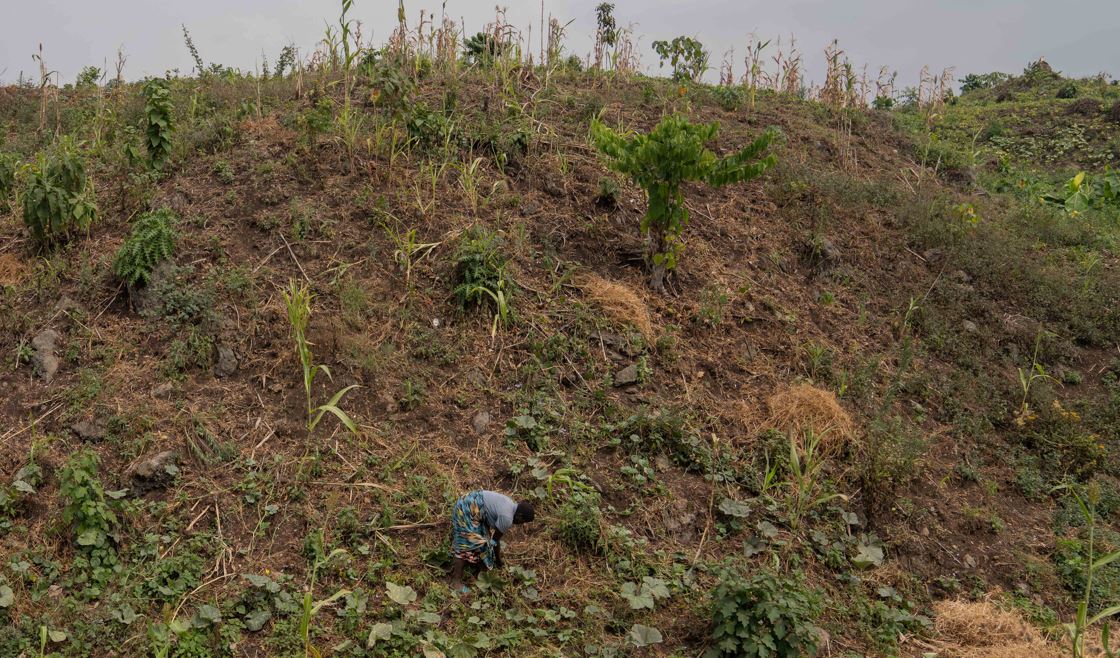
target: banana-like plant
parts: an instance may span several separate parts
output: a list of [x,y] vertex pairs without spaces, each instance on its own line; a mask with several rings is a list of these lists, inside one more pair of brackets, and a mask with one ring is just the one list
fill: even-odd
[[649,134],[620,134],[596,119],[591,123],[591,139],[595,146],[609,158],[608,165],[613,170],[626,175],[646,191],[648,202],[647,212],[640,225],[641,232],[649,238],[647,260],[651,270],[651,286],[656,290],[663,290],[665,273],[675,268],[683,248],[679,237],[690,220],[680,186],[686,181],[701,181],[716,187],[757,178],[776,163],[776,156],[766,153],[780,133],[774,128],[768,129],[750,144],[735,154],[720,158],[705,146],[718,135],[719,123],[694,124],[682,115],[665,117]]

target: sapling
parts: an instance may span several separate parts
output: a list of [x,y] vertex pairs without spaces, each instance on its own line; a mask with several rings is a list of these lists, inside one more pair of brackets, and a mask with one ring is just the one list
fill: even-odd
[[647,211],[640,225],[641,232],[649,238],[647,260],[651,270],[651,286],[656,290],[663,290],[665,273],[675,268],[679,255],[683,250],[680,236],[690,220],[680,186],[686,181],[701,181],[716,187],[757,178],[776,163],[776,156],[766,153],[779,134],[776,128],[769,128],[750,144],[735,154],[720,158],[704,145],[717,137],[719,123],[693,124],[681,115],[667,116],[650,133],[622,135],[595,119],[591,126],[591,138],[596,147],[608,156],[610,168],[629,177],[646,191],[648,202]]

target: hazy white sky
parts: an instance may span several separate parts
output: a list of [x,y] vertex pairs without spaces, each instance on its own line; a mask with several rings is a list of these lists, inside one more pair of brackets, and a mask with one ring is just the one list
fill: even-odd
[[[868,64],[873,72],[882,64],[900,72],[900,84],[913,84],[923,64],[935,69],[955,66],[958,79],[966,73],[999,70],[1016,73],[1042,55],[1057,69],[1071,75],[1120,74],[1120,0],[861,0],[701,0],[685,2],[666,0],[615,0],[618,25],[633,24],[644,66],[657,69],[650,43],[682,34],[698,37],[710,50],[715,69],[728,49],[736,47],[736,73],[741,75],[747,34],[754,32],[764,38],[795,35],[811,76],[819,79],[825,46],[835,37],[856,65]],[[38,75],[31,56],[42,42],[46,63],[69,83],[81,67],[111,62],[119,45],[128,55],[125,76],[134,79],[176,68],[187,73],[193,63],[183,43],[180,24],[186,23],[204,60],[251,70],[264,52],[272,63],[283,44],[294,43],[307,53],[322,36],[325,21],[337,20],[339,0],[0,0],[0,81],[13,82],[21,72]],[[599,0],[547,0],[544,9],[564,22],[571,20],[567,48],[583,56],[589,50],[595,22],[594,9]],[[396,0],[355,0],[352,14],[377,44],[383,42],[396,24]],[[478,31],[494,14],[493,0],[446,0],[446,14],[464,20],[469,34]],[[540,3],[508,3],[508,19],[526,31],[531,22],[534,47],[539,43]],[[415,22],[421,8],[440,11],[439,1],[405,1],[409,20]]]

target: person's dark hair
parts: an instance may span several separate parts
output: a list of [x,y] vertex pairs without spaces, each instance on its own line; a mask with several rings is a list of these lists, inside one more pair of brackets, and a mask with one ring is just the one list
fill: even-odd
[[532,522],[535,517],[535,511],[531,503],[523,500],[518,503],[514,516],[514,522],[519,524],[522,523]]

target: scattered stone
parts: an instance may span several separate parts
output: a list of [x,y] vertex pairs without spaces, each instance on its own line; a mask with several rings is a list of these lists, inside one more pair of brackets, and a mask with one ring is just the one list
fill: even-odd
[[473,430],[478,434],[483,434],[491,423],[491,417],[488,411],[483,410],[475,414],[471,422]]
[[35,352],[31,360],[37,373],[46,383],[50,383],[60,366],[60,362],[55,354],[61,337],[54,329],[46,329],[35,336],[30,343]]
[[163,300],[158,291],[166,287],[159,284],[173,277],[174,265],[170,259],[163,261],[153,269],[147,284],[135,290],[130,290],[130,298],[133,306],[137,312],[143,313],[156,311],[162,307]]
[[662,524],[668,536],[680,542],[690,542],[694,533],[697,514],[689,510],[687,500],[677,499],[668,504],[662,514]]
[[924,251],[921,256],[926,261],[932,263],[940,260],[944,252],[940,249],[932,248]]
[[829,238],[822,238],[816,246],[816,250],[819,258],[824,264],[833,264],[839,262],[842,255],[840,250]]
[[158,453],[142,461],[133,468],[129,476],[131,481],[134,492],[141,494],[151,490],[164,488],[170,484],[179,473],[177,461],[177,453],[172,450],[167,450]]
[[60,363],[59,359],[52,354],[39,352],[36,352],[32,359],[36,371],[46,384],[51,382],[59,367]]
[[621,387],[636,384],[638,381],[638,363],[633,363],[614,374],[614,386]]
[[32,348],[40,352],[45,352],[52,353],[57,350],[57,345],[61,337],[54,329],[46,329],[38,334],[32,339],[31,344]]
[[974,334],[978,333],[979,329],[977,324],[969,320],[964,320],[961,325],[963,330],[967,333]]
[[76,437],[85,442],[99,442],[105,438],[106,432],[106,427],[104,422],[98,419],[80,421],[71,426],[72,431]]
[[230,377],[238,371],[238,360],[235,353],[231,348],[224,346],[217,347],[218,359],[215,368],[215,373],[217,377],[222,378]]
[[54,306],[55,313],[72,311],[80,309],[80,305],[70,297],[65,295],[60,298],[60,299]]

